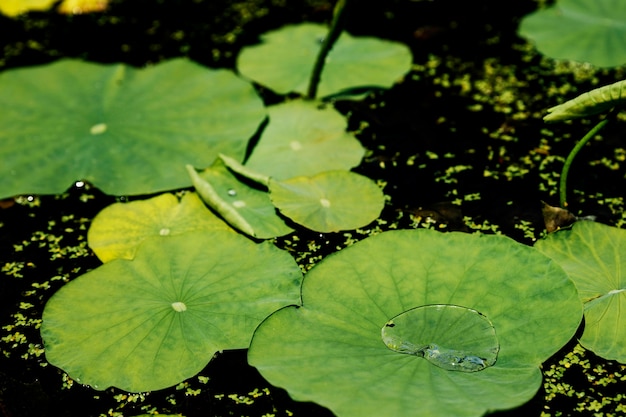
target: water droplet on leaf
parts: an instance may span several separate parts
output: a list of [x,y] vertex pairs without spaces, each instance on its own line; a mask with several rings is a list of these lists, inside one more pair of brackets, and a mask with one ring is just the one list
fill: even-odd
[[97,135],[106,132],[107,128],[107,125],[104,123],[100,123],[93,125],[90,129],[90,133],[93,135]]
[[183,302],[173,302],[171,305],[173,309],[177,312],[182,312],[186,311],[187,307],[186,306]]
[[236,196],[237,194],[237,192],[233,189],[229,189],[227,192],[229,196]]
[[451,304],[435,304],[417,307],[406,311],[392,318],[381,328],[381,336],[386,346],[395,352],[418,356],[443,369],[464,372],[473,372],[480,371],[495,364],[499,350],[499,345],[494,326],[486,316],[473,309]]
[[166,236],[170,234],[170,229],[168,228],[162,228],[159,232],[160,235],[162,236]]

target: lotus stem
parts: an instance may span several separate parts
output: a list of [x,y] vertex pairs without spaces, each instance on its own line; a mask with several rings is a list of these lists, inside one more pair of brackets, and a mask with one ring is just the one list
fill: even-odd
[[599,131],[605,127],[615,113],[613,110],[607,117],[596,124],[576,145],[569,154],[565,162],[561,173],[559,186],[560,200],[560,204],[561,208],[566,208],[568,204],[567,201],[567,181],[570,168],[575,158],[579,152]]
[[312,100],[316,98],[318,86],[321,78],[321,74],[328,54],[339,37],[343,29],[347,7],[350,0],[339,0],[335,6],[330,29],[327,35],[324,39],[314,65],[309,82],[307,94],[307,99]]

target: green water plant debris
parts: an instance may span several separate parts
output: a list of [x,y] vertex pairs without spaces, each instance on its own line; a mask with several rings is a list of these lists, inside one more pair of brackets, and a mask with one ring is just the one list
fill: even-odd
[[[277,213],[275,208],[271,201],[266,189],[260,189],[240,180],[235,173],[229,170],[222,159],[218,158],[212,166],[199,172],[191,166],[187,166],[188,173],[197,192],[205,202],[233,227],[250,236],[261,239],[266,239],[287,234],[293,231]],[[226,158],[227,162],[232,159]]]
[[626,42],[626,27],[623,20],[626,15],[626,3],[620,0],[558,0],[554,5],[536,11],[526,16],[521,22],[519,29],[520,35],[534,42],[541,53],[553,58],[587,62],[600,67],[611,67],[626,64],[626,50],[623,46]]
[[624,313],[626,302],[626,279],[622,271],[626,270],[626,231],[591,221],[578,221],[570,228],[550,234],[546,239],[538,241],[535,247],[556,261],[570,276],[577,286],[581,301],[584,303],[585,329],[580,340],[581,345],[601,357],[626,363],[626,347],[623,342],[626,338],[626,317]]
[[267,242],[257,244],[240,235],[224,231],[206,232],[191,232],[164,239],[156,237],[147,238],[139,247],[133,260],[117,259],[107,263],[69,283],[56,292],[45,306],[41,331],[47,360],[65,371],[75,380],[101,390],[111,386],[133,392],[157,390],[171,386],[198,373],[211,359],[220,350],[247,348],[254,330],[267,315],[281,307],[300,302],[301,271],[290,255]]
[[[489,410],[512,408],[530,400],[540,387],[542,378],[539,366],[572,338],[582,320],[582,306],[574,284],[556,263],[535,249],[518,243],[504,236],[449,233],[421,229],[384,232],[361,241],[325,258],[307,273],[302,284],[302,307],[290,306],[273,313],[256,329],[247,358],[272,384],[285,388],[295,400],[317,402],[341,417],[371,415],[372,410],[382,410],[389,416],[481,416]],[[423,342],[447,348],[436,360],[433,345],[430,360],[388,348],[381,330],[404,313],[433,305],[452,305],[468,309],[464,314],[431,314],[399,321],[401,326],[408,326],[398,335],[417,345]],[[454,356],[490,366],[467,373],[448,369]],[[472,310],[480,313],[491,324],[481,330],[479,325],[488,324],[475,317],[466,317]],[[428,330],[410,329],[415,323],[424,319]],[[494,329],[499,349],[494,363],[495,343],[490,327]],[[459,340],[443,338],[446,332],[458,333]],[[481,341],[475,343],[470,340],[476,333]]]
[[346,132],[347,124],[346,118],[333,108],[313,101],[296,100],[268,107],[269,122],[251,155],[245,163],[246,167],[268,175],[275,179],[286,179],[298,176],[308,176],[331,170],[348,170],[358,165],[364,154],[364,149],[353,134]]
[[311,177],[297,177],[282,181],[270,180],[269,188],[271,201],[282,214],[297,223],[312,230],[325,233],[354,229],[365,226],[375,220],[380,214],[384,206],[384,196],[382,191],[373,181],[366,177],[349,171],[327,171]]
[[169,193],[162,194],[146,200],[139,200],[126,203],[115,203],[103,209],[93,220],[88,232],[88,244],[102,262],[107,262],[113,259],[121,258],[132,259],[139,244],[148,237],[155,236],[167,237],[191,231],[212,230],[232,230],[225,222],[210,211],[196,193],[187,192],[180,199]]
[[[281,94],[295,92],[305,95],[307,91],[312,68],[324,38],[328,32],[328,27],[319,24],[306,23],[297,25],[289,25],[277,30],[266,33],[261,37],[262,43],[244,48],[238,57],[237,64],[238,71],[244,76]],[[318,97],[324,97],[357,87],[368,87],[389,88],[410,70],[412,61],[410,49],[405,45],[395,42],[367,37],[354,37],[344,32],[340,36],[327,58],[318,89]]]
[[424,358],[433,364],[444,369],[465,372],[477,372],[495,364],[499,348],[499,344],[493,324],[486,317],[476,310],[460,306],[447,304],[436,304],[413,308],[396,316],[387,322],[381,330],[381,336],[386,346],[393,351],[418,356]]
[[173,59],[141,70],[122,64],[106,65],[66,59],[45,65],[0,72],[0,126],[0,140],[3,145],[0,149],[0,198],[28,193],[61,194],[77,180],[86,180],[106,193],[120,195],[147,194],[191,186],[191,182],[184,165],[209,166],[221,151],[236,158],[243,158],[248,141],[266,115],[263,104],[251,85],[227,70],[210,70],[185,59]]

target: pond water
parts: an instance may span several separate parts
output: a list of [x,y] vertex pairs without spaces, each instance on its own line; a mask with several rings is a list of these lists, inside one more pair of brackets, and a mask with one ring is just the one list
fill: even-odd
[[[389,200],[380,218],[367,228],[350,233],[301,233],[276,240],[278,245],[299,254],[297,260],[306,270],[325,255],[367,236],[372,231],[416,227],[504,234],[530,245],[544,232],[540,201],[558,205],[557,181],[564,157],[593,122],[583,120],[564,125],[547,126],[540,120],[545,110],[563,99],[558,89],[573,83],[580,92],[625,77],[616,70],[594,70],[585,66],[546,60],[515,33],[520,18],[538,6],[534,1],[503,2],[499,0],[385,1],[361,1],[346,25],[353,34],[385,37],[407,43],[414,53],[414,68],[400,84],[388,91],[376,93],[359,102],[336,102],[336,107],[346,115],[368,153],[356,171],[382,183]],[[132,394],[113,389],[101,392],[84,387],[46,363],[38,330],[45,301],[64,283],[101,264],[85,244],[90,220],[103,208],[115,201],[128,201],[129,197],[105,195],[82,181],[59,196],[26,196],[0,201],[0,415],[5,417],[54,416],[132,416],[144,413],[181,413],[186,416],[263,415],[333,415],[319,405],[293,402],[283,390],[272,387],[246,362],[245,351],[222,352],[197,376],[170,389],[148,393]],[[289,2],[283,0],[203,1],[116,0],[102,13],[69,16],[42,11],[13,19],[0,16],[0,70],[46,63],[66,56],[98,62],[122,62],[139,66],[185,55],[209,67],[234,68],[236,53],[267,30],[302,21],[329,22],[333,3],[320,0]],[[572,342],[543,366],[544,385],[535,398],[520,409],[496,415],[591,415],[595,412],[620,415],[620,397],[626,373],[623,365],[597,358]],[[622,140],[622,129],[614,123],[577,158],[570,181],[570,208],[576,215],[594,215],[600,221],[623,227],[626,147]],[[267,104],[279,99],[269,91],[260,90]],[[101,134],[107,126],[95,125],[92,133]]]

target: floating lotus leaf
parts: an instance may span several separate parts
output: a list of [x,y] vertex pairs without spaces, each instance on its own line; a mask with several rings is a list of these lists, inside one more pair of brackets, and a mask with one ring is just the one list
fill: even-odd
[[285,179],[304,175],[308,176],[331,170],[348,170],[358,165],[364,154],[364,150],[359,141],[351,134],[346,132],[347,122],[344,116],[330,106],[320,108],[320,103],[297,100],[268,107],[270,121],[245,165],[248,168],[268,175],[276,179]]
[[133,392],[155,390],[171,386],[200,372],[216,352],[225,349],[239,349],[248,347],[253,331],[266,316],[280,307],[299,302],[301,271],[290,255],[267,242],[257,244],[238,234],[222,231],[191,232],[164,239],[156,237],[147,238],[140,246],[133,260],[117,259],[100,266],[62,287],[45,305],[41,333],[45,344],[47,361],[65,371],[73,378],[96,389],[104,389],[110,386]]
[[[323,39],[328,34],[328,28],[323,25],[307,23],[286,26],[278,30],[269,32],[262,36],[262,44],[244,48],[238,57],[237,68],[242,75],[271,89],[280,94],[295,92],[306,94],[312,69]],[[411,53],[408,47],[400,43],[365,37],[354,37],[344,32],[340,36],[327,58],[318,89],[319,96],[324,97],[355,87],[368,86],[389,88],[410,70],[412,61]]]
[[276,212],[267,192],[251,186],[239,180],[236,175],[227,168],[222,159],[218,159],[212,166],[199,173],[191,166],[186,167],[196,190],[203,200],[221,216],[233,227],[253,237],[264,239],[285,235],[293,231]]
[[144,69],[136,69],[122,64],[102,65],[74,60],[63,60],[43,66],[11,70],[0,73],[0,140],[2,144],[0,151],[0,198],[27,193],[54,194],[64,192],[75,180],[86,180],[108,194],[125,195],[148,194],[191,186],[191,182],[184,165],[208,166],[221,151],[237,158],[243,158],[248,141],[266,115],[262,103],[250,85],[227,70],[210,70],[185,59],[175,59]]
[[565,229],[550,234],[547,238],[536,243],[536,248],[555,260],[566,271],[577,286],[580,298],[584,305],[585,327],[580,342],[584,347],[605,358],[626,363],[626,312],[626,278],[623,273],[626,269],[626,231],[589,221],[575,222],[571,229]]
[[325,233],[354,229],[365,226],[376,219],[380,214],[384,206],[384,196],[382,190],[370,179],[361,175],[347,171],[327,171],[312,177],[298,177],[283,181],[270,180],[270,195],[272,203],[277,207],[282,214],[295,222],[312,230]]
[[540,9],[526,16],[521,22],[519,29],[520,35],[527,38],[535,43],[539,51],[552,58],[588,62],[599,67],[609,67],[622,65],[626,63],[626,50],[622,47],[626,42],[626,29],[623,18],[626,14],[626,2],[619,0],[558,0],[552,7]]
[[203,202],[196,193],[186,193],[180,200],[172,194],[167,193],[145,200],[134,201],[127,203],[115,203],[103,209],[93,220],[88,232],[88,244],[102,262],[107,262],[113,259],[120,258],[132,259],[139,244],[146,238],[152,236],[158,236],[167,237],[195,230],[232,230],[225,222],[208,210]]
[[[418,416],[480,416],[491,410],[511,408],[523,404],[533,397],[541,385],[540,365],[571,339],[582,320],[582,307],[574,284],[557,264],[538,251],[503,236],[439,232],[423,229],[386,232],[366,239],[327,257],[308,272],[303,282],[301,307],[290,306],[273,313],[256,329],[247,358],[271,384],[285,388],[295,400],[317,402],[342,417],[371,415],[373,411],[395,417]],[[391,349],[383,331],[391,320],[399,322],[399,339],[419,347],[428,358]],[[452,364],[455,359],[489,366],[461,371]],[[442,309],[466,309],[457,311],[423,311],[433,305],[445,305]],[[412,328],[418,321],[427,326],[423,330]]]

